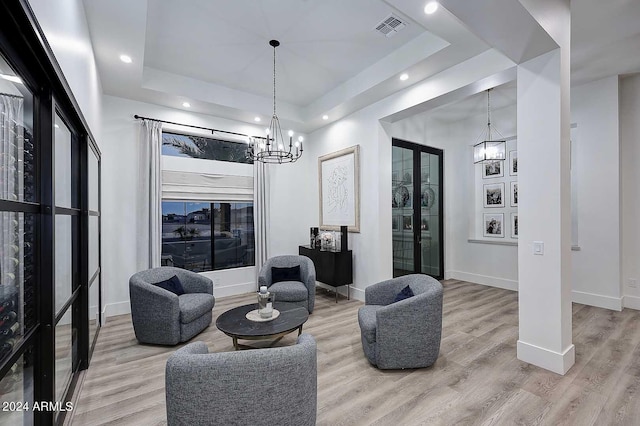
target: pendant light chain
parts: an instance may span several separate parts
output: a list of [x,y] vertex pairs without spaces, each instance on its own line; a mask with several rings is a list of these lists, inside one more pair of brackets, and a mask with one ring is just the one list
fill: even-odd
[[274,45],[273,50],[273,114],[275,117],[276,113],[276,48]]
[[487,103],[488,129],[488,140],[491,140],[491,110],[490,95],[491,89],[487,89]]

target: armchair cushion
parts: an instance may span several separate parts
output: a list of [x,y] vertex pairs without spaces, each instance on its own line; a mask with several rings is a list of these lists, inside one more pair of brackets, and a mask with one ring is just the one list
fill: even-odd
[[190,294],[184,294],[178,297],[179,306],[181,314],[180,322],[184,324],[189,323],[200,317],[208,312],[210,313],[214,305],[214,299],[213,295],[202,293],[192,293]]
[[414,294],[409,285],[407,285],[397,294],[394,300],[394,303],[397,302],[407,299],[414,296]]
[[272,284],[284,281],[301,281],[300,264],[292,267],[271,267],[272,280]]
[[270,286],[269,291],[275,294],[275,302],[294,302],[304,300],[307,298],[308,290],[306,286],[300,281],[280,281]]
[[179,296],[185,294],[184,288],[183,288],[182,284],[179,279],[175,274],[174,276],[166,280],[152,284],[163,289],[171,292]]

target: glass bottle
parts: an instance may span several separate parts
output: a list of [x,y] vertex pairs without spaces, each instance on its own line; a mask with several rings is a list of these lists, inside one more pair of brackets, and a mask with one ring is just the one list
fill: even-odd
[[261,286],[258,295],[258,310],[260,317],[265,319],[270,318],[273,314],[273,294],[267,290],[267,286]]

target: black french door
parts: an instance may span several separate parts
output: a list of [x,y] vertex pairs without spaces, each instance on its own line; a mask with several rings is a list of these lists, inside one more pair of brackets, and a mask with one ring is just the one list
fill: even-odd
[[42,44],[42,36],[26,1],[0,2],[0,410],[0,424],[45,425],[62,423],[70,407],[68,403],[80,370],[87,368],[99,326],[99,317],[90,313],[100,312],[99,190],[100,176],[100,152],[49,48]]
[[443,151],[439,149],[417,144],[394,138],[392,142],[392,223],[393,245],[393,277],[416,273],[423,273],[442,280],[444,273],[443,178]]

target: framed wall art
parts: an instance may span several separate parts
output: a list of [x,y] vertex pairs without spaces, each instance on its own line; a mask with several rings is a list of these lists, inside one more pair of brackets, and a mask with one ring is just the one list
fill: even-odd
[[339,230],[341,226],[347,226],[349,232],[360,232],[360,225],[359,150],[359,144],[336,152],[319,157],[318,161],[319,179],[319,210],[320,226],[324,229]]
[[481,164],[483,172],[483,179],[491,178],[504,177],[504,160],[493,160],[491,161],[487,161]]
[[509,152],[509,175],[513,176],[517,176],[518,172],[518,165],[517,150],[514,150]]
[[491,213],[484,213],[483,216],[483,236],[485,237],[504,238],[504,214],[502,213],[495,214]]
[[517,239],[518,237],[518,214],[516,213],[511,213],[511,238]]
[[484,189],[484,195],[483,200],[485,208],[505,207],[504,194],[504,190],[505,186],[503,181],[502,183],[488,184],[483,185]]
[[511,199],[510,204],[513,208],[518,206],[518,182],[513,180],[510,184]]

